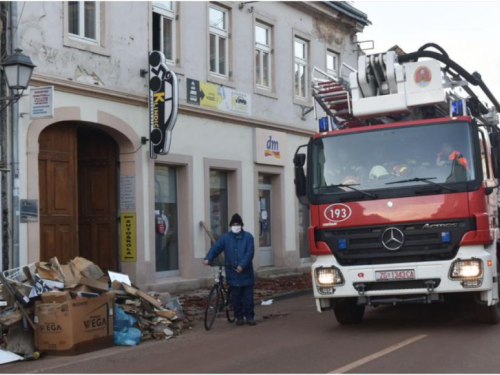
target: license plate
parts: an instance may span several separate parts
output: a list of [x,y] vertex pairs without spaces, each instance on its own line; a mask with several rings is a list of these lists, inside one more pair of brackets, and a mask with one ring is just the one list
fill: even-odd
[[376,281],[382,281],[405,280],[414,280],[415,278],[415,270],[411,269],[407,270],[403,270],[383,271],[376,271],[375,273],[375,277]]

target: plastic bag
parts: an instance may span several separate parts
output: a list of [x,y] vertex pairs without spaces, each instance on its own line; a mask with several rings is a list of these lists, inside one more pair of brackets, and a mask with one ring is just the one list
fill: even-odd
[[114,331],[121,331],[124,329],[130,328],[134,326],[137,322],[137,321],[133,316],[126,313],[123,309],[118,306],[116,308],[116,314],[114,318]]
[[126,328],[121,331],[114,331],[114,346],[137,346],[140,342],[141,332],[139,329],[131,327],[132,328]]

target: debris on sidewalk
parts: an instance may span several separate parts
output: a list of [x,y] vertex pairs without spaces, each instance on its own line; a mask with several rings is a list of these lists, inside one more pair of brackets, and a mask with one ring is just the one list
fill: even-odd
[[273,301],[273,299],[268,299],[270,300],[262,300],[261,305],[264,306],[268,306],[272,305]]
[[20,360],[36,359],[40,356],[39,352],[54,355],[73,355],[101,349],[115,345],[137,345],[142,341],[154,339],[169,339],[180,334],[184,328],[191,328],[193,319],[184,313],[180,300],[167,293],[145,292],[134,286],[128,275],[112,272],[107,275],[94,263],[80,256],[62,266],[55,257],[46,262],[39,262],[0,273],[0,364]]

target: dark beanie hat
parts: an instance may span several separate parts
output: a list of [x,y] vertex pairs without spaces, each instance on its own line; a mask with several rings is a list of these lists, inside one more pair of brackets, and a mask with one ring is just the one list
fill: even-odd
[[242,227],[244,225],[242,219],[240,215],[236,213],[232,217],[229,226],[232,226],[234,224],[241,224]]

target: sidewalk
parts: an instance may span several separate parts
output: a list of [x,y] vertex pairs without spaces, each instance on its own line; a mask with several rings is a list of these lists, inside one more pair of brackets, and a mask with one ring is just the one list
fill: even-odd
[[[278,277],[257,277],[254,294],[254,300],[256,305],[260,305],[263,300],[276,299],[287,297],[291,297],[309,292],[312,294],[312,281],[309,272],[297,275],[290,275]],[[210,288],[197,289],[197,290],[177,295],[183,306],[186,316],[190,322],[203,319],[204,310],[206,305],[206,300],[209,294]]]

